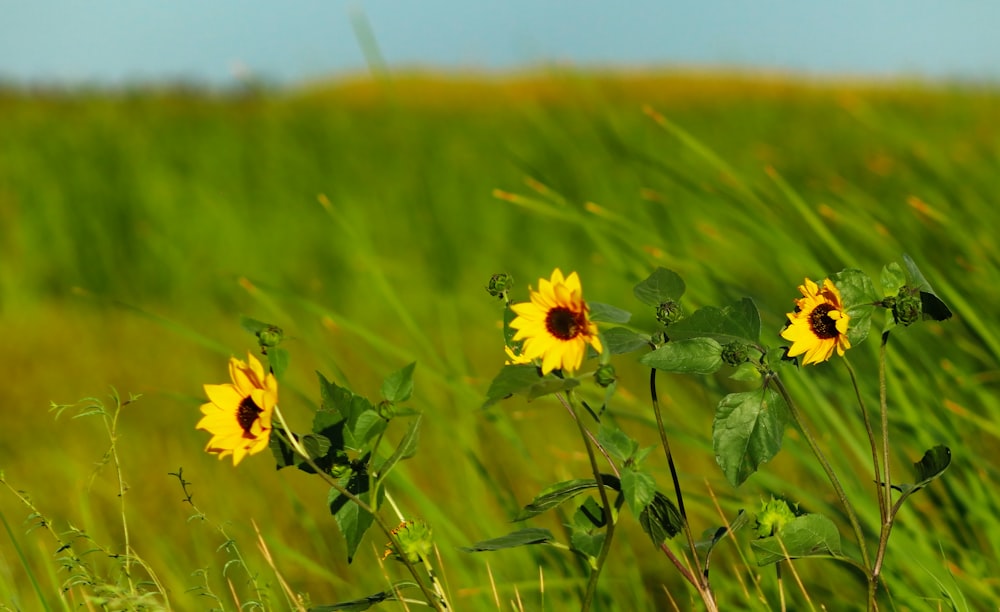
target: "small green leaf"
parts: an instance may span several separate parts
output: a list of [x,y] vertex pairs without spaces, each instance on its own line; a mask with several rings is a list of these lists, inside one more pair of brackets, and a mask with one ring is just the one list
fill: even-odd
[[718,370],[723,364],[721,357],[721,346],[716,340],[706,337],[702,337],[669,342],[642,357],[640,363],[659,370],[668,372],[681,373],[711,374]]
[[673,502],[660,492],[656,491],[652,500],[640,514],[639,521],[643,530],[650,538],[654,546],[658,548],[668,539],[672,538],[683,529],[684,521]]
[[896,262],[891,262],[883,267],[880,276],[880,282],[882,289],[883,296],[895,296],[906,283],[906,275],[901,266]]
[[624,469],[621,474],[621,488],[627,504],[635,516],[639,518],[653,499],[656,493],[655,482],[652,476],[643,471],[632,469]]
[[330,440],[324,436],[315,434],[307,434],[298,439],[310,457],[314,459],[326,456],[332,445]]
[[411,398],[413,387],[413,373],[417,362],[413,362],[386,377],[382,385],[381,390],[382,397],[389,402],[398,403],[404,402]]
[[284,430],[274,422],[273,430],[268,443],[276,462],[276,469],[280,470],[286,467],[297,465],[299,458],[291,445],[286,440]]
[[702,308],[691,315],[671,325],[668,329],[668,334],[672,341],[689,338],[710,337],[723,344],[735,341],[757,345],[760,334],[760,315],[755,303],[749,298],[743,298],[736,303],[720,308],[710,306]]
[[781,396],[772,390],[767,388],[746,392],[730,394],[722,399],[717,408],[713,426],[713,443],[717,461],[729,482],[738,487],[762,464],[774,457],[780,451],[784,430],[789,420],[788,408]]
[[597,434],[597,441],[609,454],[620,462],[624,462],[628,459],[632,458],[639,447],[638,442],[632,439],[623,431],[619,428],[602,423]]
[[923,320],[945,321],[953,316],[950,309],[936,294],[913,260],[905,253],[903,258],[910,277],[910,283],[919,288]]
[[926,451],[920,461],[914,463],[914,470],[917,481],[915,484],[892,485],[894,489],[899,491],[903,494],[897,502],[897,506],[901,505],[904,499],[913,493],[925,487],[942,475],[945,470],[950,466],[952,458],[950,448],[943,445],[938,445]]
[[[539,493],[531,503],[524,507],[520,513],[512,520],[515,522],[522,521],[541,514],[586,491],[597,487],[597,482],[593,479],[577,479],[558,483],[548,486]],[[620,479],[608,474],[601,474],[602,480],[605,486],[617,490],[621,489]]]
[[777,535],[751,541],[751,546],[756,555],[758,565],[763,566],[787,559],[810,557],[827,557],[842,558],[840,535],[834,523],[827,517],[817,514],[808,514],[798,517],[785,524]]
[[615,327],[604,331],[602,335],[602,339],[606,349],[611,355],[626,354],[649,346],[649,339],[624,327]]
[[744,382],[755,381],[760,380],[762,376],[756,364],[751,362],[744,362],[737,367],[729,377],[734,380]]
[[482,541],[461,549],[467,552],[487,552],[528,545],[545,544],[555,541],[550,530],[539,528],[525,528],[500,537]]
[[273,347],[268,350],[266,356],[270,370],[279,381],[282,380],[284,373],[286,372],[290,362],[290,357],[288,351],[281,348]]
[[580,381],[575,378],[563,378],[547,377],[542,379],[530,387],[525,395],[529,402],[543,396],[553,394],[572,389],[580,385]]
[[369,609],[377,604],[388,601],[399,601],[398,594],[407,589],[418,589],[420,585],[411,581],[401,581],[392,585],[393,589],[377,593],[358,599],[349,601],[310,607],[308,612],[362,612]]
[[596,322],[616,323],[621,324],[627,323],[631,318],[631,313],[622,309],[607,304],[596,302],[588,302],[588,306],[590,313],[590,320]]
[[576,511],[569,526],[572,530],[570,538],[571,548],[584,556],[592,567],[596,567],[596,560],[599,555],[606,537],[605,527],[607,522],[605,518],[603,509],[589,496],[585,501]]
[[243,329],[256,337],[260,332],[265,331],[272,327],[272,325],[246,316],[240,316],[240,324]]
[[875,303],[880,302],[882,297],[878,294],[870,277],[859,269],[846,269],[830,277],[841,294],[842,302],[850,319],[847,336],[853,347],[857,346],[867,338],[870,329],[871,317],[875,309]]
[[[371,513],[361,510],[358,505],[341,494],[335,489],[331,488],[328,497],[328,505],[343,536],[347,547],[347,562],[352,563],[356,551],[364,535],[374,522],[374,518]],[[369,480],[367,475],[362,473],[352,473],[339,481],[342,486],[366,503],[371,505],[371,495],[369,489]],[[379,500],[383,499],[384,489],[379,489]]]
[[494,379],[491,383],[487,393],[487,400],[483,406],[485,408],[516,393],[522,393],[541,380],[538,368],[532,365],[521,364],[519,365],[506,365]]
[[406,433],[390,457],[382,464],[378,467],[378,479],[381,482],[398,462],[413,456],[416,452],[419,436],[420,426],[423,415],[418,415],[410,422]]
[[660,267],[655,270],[649,277],[635,286],[633,290],[634,294],[639,301],[650,306],[656,306],[668,300],[678,301],[685,292],[685,284],[681,277],[673,271]]
[[728,526],[721,526],[706,530],[702,533],[702,539],[696,542],[695,546],[697,550],[706,554],[706,564],[708,561],[708,557],[714,549],[717,544],[727,533],[734,532],[738,530],[748,523],[748,515],[742,508]]

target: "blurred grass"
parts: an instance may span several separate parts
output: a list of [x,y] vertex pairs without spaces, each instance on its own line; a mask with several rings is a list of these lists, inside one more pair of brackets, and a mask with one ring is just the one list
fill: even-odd
[[[555,266],[580,272],[588,298],[637,310],[630,287],[658,264],[677,270],[688,284],[688,309],[749,295],[757,302],[773,341],[802,279],[858,266],[876,277],[881,266],[908,251],[957,316],[947,324],[918,326],[893,335],[889,383],[897,476],[937,442],[951,445],[955,463],[945,477],[912,499],[894,533],[887,562],[887,580],[898,609],[919,609],[951,594],[958,609],[982,609],[999,597],[1000,510],[995,494],[1000,340],[996,331],[1000,213],[993,204],[1000,174],[1000,92],[972,86],[809,82],[696,74],[553,74],[503,78],[394,75],[387,81],[347,80],[280,92],[253,91],[214,94],[183,90],[0,92],[0,327],[8,341],[0,359],[12,382],[0,391],[9,418],[0,437],[0,470],[55,521],[83,527],[101,542],[122,544],[111,473],[89,478],[107,444],[97,421],[53,419],[46,406],[104,392],[109,386],[146,395],[123,415],[119,445],[131,491],[126,496],[134,547],[156,569],[179,610],[209,605],[186,590],[201,583],[192,572],[207,567],[213,590],[228,601],[222,536],[205,523],[189,522],[179,485],[168,474],[182,465],[200,508],[233,536],[280,608],[284,598],[258,552],[250,520],[256,520],[286,580],[320,604],[349,599],[385,588],[375,561],[383,542],[370,536],[371,551],[348,569],[333,521],[322,513],[326,493],[302,474],[272,473],[261,457],[234,470],[201,452],[205,436],[193,430],[203,383],[223,382],[226,358],[252,347],[237,323],[241,313],[285,327],[293,360],[281,404],[301,428],[309,421],[316,369],[374,397],[382,375],[417,359],[416,406],[427,413],[420,450],[394,481],[398,501],[434,526],[455,600],[462,609],[492,606],[486,563],[507,599],[517,590],[538,609],[538,567],[545,571],[545,607],[556,610],[579,597],[583,573],[575,560],[545,549],[470,556],[456,547],[506,532],[513,509],[551,481],[587,474],[586,460],[564,415],[553,402],[509,402],[484,413],[478,409],[487,384],[502,364],[498,306],[482,289],[491,273],[504,270],[515,275],[517,300]],[[711,456],[711,410],[731,381],[660,377],[698,530],[720,524],[707,485],[729,517],[774,492],[837,518],[840,510],[802,441],[790,431],[782,454],[738,491],[725,483]],[[869,526],[877,520],[862,431],[845,370],[833,362],[788,380]],[[665,584],[684,609],[691,596],[629,518],[601,584],[620,609],[663,609]],[[57,609],[59,576],[41,534],[18,528],[24,508],[0,494],[0,509],[13,534],[0,547],[8,572],[0,577],[1,602],[18,607],[33,599],[32,576]],[[725,544],[713,571],[722,602],[775,608],[774,572],[748,569]],[[864,594],[856,576],[824,561],[797,562],[813,603],[838,603],[845,593]],[[631,434],[653,445],[643,374],[623,360],[619,417]],[[874,340],[848,354],[866,376],[868,405],[877,406]],[[236,573],[233,589],[248,594],[245,578]],[[790,600],[801,608],[805,597],[789,587]],[[561,533],[557,516],[538,521]],[[756,580],[769,604],[757,604]]]

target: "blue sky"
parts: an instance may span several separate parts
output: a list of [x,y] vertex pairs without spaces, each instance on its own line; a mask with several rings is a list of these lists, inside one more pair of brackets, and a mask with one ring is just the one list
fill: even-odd
[[290,83],[367,69],[353,23],[366,20],[389,67],[506,70],[535,65],[720,67],[829,75],[1000,81],[1000,0],[641,0],[614,2],[607,0],[284,0],[0,0],[0,82],[120,85],[137,82],[186,80],[217,85],[233,84],[243,70],[272,82]]

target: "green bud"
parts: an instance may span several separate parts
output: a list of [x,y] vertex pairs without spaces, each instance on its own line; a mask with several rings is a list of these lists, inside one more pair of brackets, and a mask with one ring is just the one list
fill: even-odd
[[737,367],[748,360],[750,346],[746,344],[736,341],[728,343],[722,347],[721,356],[723,362],[733,367]]
[[508,273],[497,273],[492,275],[486,287],[486,289],[490,295],[501,299],[505,299],[507,291],[513,286],[513,279]]
[[283,329],[273,325],[268,325],[266,328],[262,329],[256,333],[260,345],[265,354],[267,348],[276,347],[283,339]]
[[386,545],[384,558],[394,555],[401,560],[404,556],[411,563],[417,563],[422,558],[429,558],[433,548],[432,531],[430,527],[422,521],[405,521],[392,531],[400,546],[397,551],[391,542]]
[[650,343],[657,348],[669,342],[669,338],[664,330],[653,333],[650,339]]
[[678,321],[684,317],[681,305],[677,302],[673,300],[667,300],[658,305],[656,311],[656,318],[662,325],[667,326]]
[[770,501],[763,503],[760,512],[758,512],[755,530],[758,536],[762,538],[772,536],[778,533],[784,525],[795,518],[795,514],[784,499],[776,499],[772,497]]
[[917,321],[921,318],[922,310],[922,304],[919,289],[914,287],[904,286],[898,293],[892,306],[892,313],[897,324],[907,326]]
[[601,387],[607,387],[616,381],[616,374],[614,366],[609,363],[600,365],[594,374],[595,382]]

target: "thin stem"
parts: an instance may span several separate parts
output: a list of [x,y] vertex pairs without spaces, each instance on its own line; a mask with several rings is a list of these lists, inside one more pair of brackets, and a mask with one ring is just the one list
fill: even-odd
[[866,429],[872,455],[875,482],[877,498],[880,512],[880,520],[884,523],[886,519],[889,509],[886,505],[882,490],[883,484],[880,474],[880,464],[878,447],[868,412],[865,406],[856,377],[856,373],[845,355],[843,358],[843,362],[849,373]]
[[786,403],[794,421],[826,474],[845,509],[857,539],[861,552],[865,568],[871,568],[871,560],[865,544],[864,534],[857,516],[835,472],[823,453],[811,432],[806,425],[799,411],[779,376],[775,373],[769,376],[769,380],[775,383],[779,393]]
[[673,459],[660,408],[656,387],[656,368],[650,368],[650,396],[660,438],[668,464],[672,479],[679,512],[682,516],[684,530],[698,574],[697,580],[692,582],[695,586],[708,610],[717,610],[717,605],[709,583],[707,564],[703,569],[698,553],[693,533],[690,527],[683,500],[683,495],[679,480],[678,473]]
[[615,521],[614,512],[601,476],[594,449],[587,431],[579,417],[571,391],[566,391],[565,401],[573,416],[585,445],[593,474],[597,483],[606,522],[605,538],[594,569],[590,575],[581,607],[581,612],[586,612],[590,609],[596,590],[598,579],[609,552],[615,528]]
[[[349,491],[317,465],[301,443],[291,432],[278,406],[274,406],[274,413],[281,426],[280,435],[306,462],[324,481],[339,493],[358,506],[361,510],[370,514],[389,541],[392,548],[398,551],[402,550],[398,539],[379,514],[367,503],[359,497]],[[398,558],[402,561],[421,589],[429,605],[441,612],[449,609],[447,603],[437,598],[433,590],[427,587],[416,567],[405,554],[399,554]]]
[[880,575],[889,538],[893,524],[895,512],[899,508],[892,505],[892,485],[889,461],[889,441],[887,395],[886,370],[886,360],[887,346],[890,332],[886,331],[882,334],[879,357],[879,390],[882,437],[882,447],[885,477],[884,492],[884,503],[887,509],[887,513],[883,518],[875,563],[872,572],[872,580],[877,585]]

